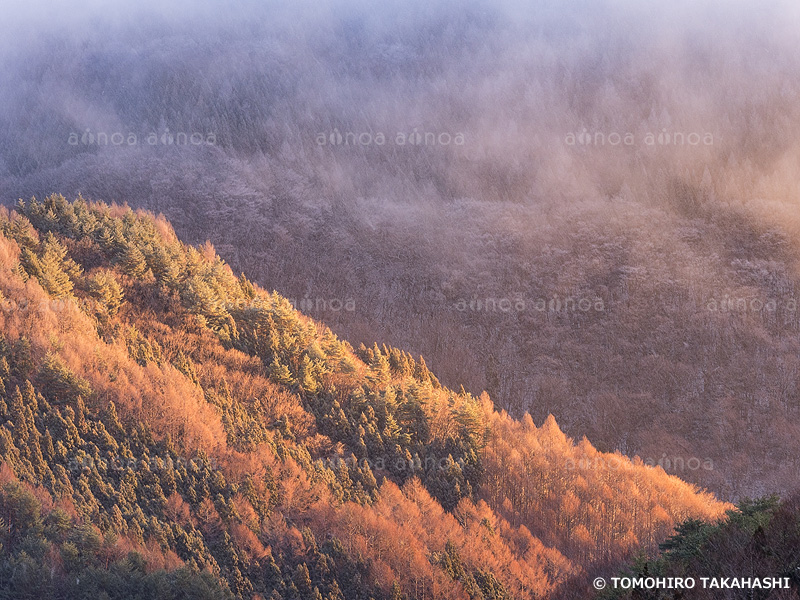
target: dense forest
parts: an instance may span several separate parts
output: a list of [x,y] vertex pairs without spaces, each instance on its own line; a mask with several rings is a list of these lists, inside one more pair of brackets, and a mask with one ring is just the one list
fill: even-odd
[[[745,600],[750,598],[793,599],[800,597],[800,499],[796,495],[782,502],[776,495],[756,501],[744,501],[736,511],[730,511],[724,519],[715,524],[690,519],[679,526],[676,533],[660,545],[661,555],[654,559],[643,556],[618,576],[630,578],[677,578],[692,579],[695,583],[693,589],[639,590],[611,589],[599,597],[606,599],[638,598],[652,600],[732,598]],[[709,575],[745,578],[774,578],[780,581],[781,588],[728,589],[712,588],[707,582],[703,588],[703,577],[710,579]]]
[[528,411],[539,424],[551,413],[570,438],[588,437],[597,448],[651,462],[730,501],[776,492],[788,495],[800,487],[800,403],[798,166],[800,127],[797,38],[800,22],[797,2],[660,2],[557,0],[391,0],[378,7],[362,0],[197,0],[190,2],[108,2],[55,3],[44,0],[10,0],[4,18],[15,38],[0,41],[0,201],[10,207],[20,198],[57,194],[123,203],[166,215],[183,241],[198,245],[209,239],[228,264],[268,290],[273,289],[357,347],[386,344],[425,359],[444,385],[479,396],[483,390],[518,420]]
[[[4,0],[0,46],[0,600],[112,599],[349,600],[559,600],[797,599],[800,594],[800,92],[800,6],[796,0],[644,3],[634,0],[441,0],[139,0]],[[603,588],[597,582],[650,578],[777,577],[790,587],[754,590]]]
[[53,197],[20,202],[0,220],[0,598],[114,598],[415,599],[517,599],[587,593],[587,578],[657,549],[682,522],[715,524],[733,507],[656,467],[567,438],[551,416],[537,426],[529,416],[518,420],[495,408],[490,398],[444,387],[421,358],[389,346],[352,347],[324,325],[296,311],[286,299],[236,275],[208,243],[195,247],[181,243],[165,218],[119,206]]

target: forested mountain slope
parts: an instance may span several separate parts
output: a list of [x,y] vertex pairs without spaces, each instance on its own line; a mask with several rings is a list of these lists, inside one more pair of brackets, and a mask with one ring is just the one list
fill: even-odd
[[443,386],[421,359],[387,346],[352,348],[323,325],[297,312],[287,300],[235,275],[208,244],[196,248],[180,243],[166,219],[120,207],[52,196],[43,201],[30,200],[0,214],[0,545],[0,596],[17,598],[98,597],[118,598],[421,599],[532,598],[583,587],[587,577],[665,539],[675,525],[689,518],[714,520],[730,507],[661,470],[567,439],[551,417],[538,428],[529,417],[519,421],[495,409],[487,394],[478,398]]
[[[796,2],[669,2],[554,0],[391,0],[379,6],[360,0],[211,0],[64,4],[35,0],[7,0],[6,26],[17,35],[0,42],[0,202],[56,193],[121,202],[166,215],[184,241],[198,245],[209,239],[234,270],[296,302],[308,299],[307,313],[356,345],[384,343],[424,357],[443,383],[478,395],[483,390],[518,419],[528,410],[538,424],[552,413],[568,436],[589,438],[599,448],[670,465],[668,470],[729,500],[800,489],[800,350],[798,181],[800,13]],[[680,468],[693,460],[712,468]]]
[[[746,501],[716,524],[690,520],[680,526],[676,534],[660,545],[661,554],[652,558],[641,557],[626,569],[616,575],[620,577],[639,578],[655,577],[692,579],[695,583],[693,589],[670,589],[639,591],[617,589],[598,594],[602,598],[648,598],[670,600],[679,598],[692,599],[713,599],[723,597],[734,599],[761,598],[773,600],[792,600],[800,597],[800,501],[797,496],[782,500],[775,495],[755,501]],[[761,584],[749,583],[735,586],[730,582],[727,590],[704,581],[703,577],[720,579],[758,580]]]

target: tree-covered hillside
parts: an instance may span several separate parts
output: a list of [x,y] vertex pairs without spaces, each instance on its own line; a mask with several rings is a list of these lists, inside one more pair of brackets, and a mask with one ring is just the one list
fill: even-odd
[[[695,585],[690,589],[633,590],[629,589],[610,589],[599,596],[604,599],[689,600],[711,599],[724,597],[732,600],[759,599],[787,600],[800,598],[800,497],[794,496],[782,501],[776,496],[744,501],[734,510],[729,511],[720,522],[713,524],[691,519],[680,525],[674,535],[660,545],[661,553],[654,558],[642,556],[617,576],[629,578],[693,579]],[[702,578],[757,579],[762,583],[724,589],[703,582]]]
[[432,599],[498,599],[542,597],[584,585],[588,576],[663,542],[675,525],[690,518],[714,521],[729,507],[661,470],[566,438],[551,417],[538,428],[528,416],[520,422],[494,409],[490,398],[444,388],[421,358],[387,346],[353,347],[292,307],[289,301],[233,273],[209,244],[193,247],[180,243],[166,219],[121,207],[51,196],[43,201],[31,200],[0,216],[0,598],[97,598]]
[[568,436],[588,437],[600,450],[680,464],[711,461],[713,469],[670,468],[670,472],[730,500],[800,489],[800,262],[800,150],[799,5],[795,0],[718,2],[714,0],[639,3],[634,0],[389,0],[378,4],[364,0],[84,0],[4,0],[3,22],[15,35],[0,40],[0,204],[53,193],[119,202],[166,215],[183,241],[198,245],[208,239],[235,271],[297,303],[355,346],[384,343],[424,357],[443,385],[478,396],[485,389],[498,407],[541,423],[552,413]]

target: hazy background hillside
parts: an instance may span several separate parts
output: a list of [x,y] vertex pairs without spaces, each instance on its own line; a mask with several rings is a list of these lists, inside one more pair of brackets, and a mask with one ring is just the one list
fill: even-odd
[[443,383],[477,394],[484,389],[515,416],[529,411],[538,425],[552,412],[567,435],[663,465],[667,472],[708,487],[725,499],[800,488],[799,308],[796,296],[800,220],[797,213],[800,68],[800,9],[790,1],[764,6],[744,2],[666,3],[606,2],[412,2],[364,2],[175,2],[170,9],[101,4],[84,8],[45,2],[12,2],[6,23],[15,34],[0,43],[0,199],[7,203],[52,192],[127,203],[166,214],[186,242],[212,241],[221,257],[265,287],[277,290],[352,343],[381,341],[424,356]]

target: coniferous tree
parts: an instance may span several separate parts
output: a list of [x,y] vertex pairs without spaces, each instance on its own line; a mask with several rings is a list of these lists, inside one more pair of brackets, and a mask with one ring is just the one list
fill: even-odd
[[121,287],[112,273],[108,271],[102,271],[92,275],[89,279],[89,292],[99,303],[102,311],[109,316],[114,316],[118,311],[123,301],[124,294]]
[[120,264],[125,274],[135,278],[141,278],[146,272],[148,267],[145,257],[141,250],[134,243],[127,243],[123,248],[120,254]]

